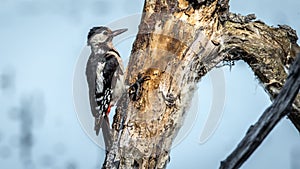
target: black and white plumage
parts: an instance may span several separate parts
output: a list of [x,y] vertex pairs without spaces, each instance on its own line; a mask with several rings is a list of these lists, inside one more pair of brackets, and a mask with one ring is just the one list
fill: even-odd
[[119,54],[114,48],[112,42],[112,38],[128,30],[126,29],[121,29],[113,31],[106,27],[95,27],[91,29],[88,35],[88,45],[91,49],[91,54],[88,60],[86,67],[86,75],[88,84],[90,105],[92,113],[95,119],[95,125],[94,130],[96,131],[96,135],[98,135],[101,127],[104,134],[104,141],[107,142],[105,136],[109,131],[103,131],[105,130],[109,130],[108,114],[111,108],[118,100],[120,96],[121,96],[125,89],[123,77],[123,64],[121,58]]

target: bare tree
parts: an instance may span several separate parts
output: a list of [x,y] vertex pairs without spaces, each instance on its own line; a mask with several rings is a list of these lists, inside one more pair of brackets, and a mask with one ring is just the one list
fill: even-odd
[[[287,72],[296,57],[296,53],[299,48],[296,42],[297,38],[295,31],[286,25],[271,27],[260,21],[255,20],[255,15],[242,16],[229,12],[228,0],[146,0],[144,5],[143,14],[136,39],[134,43],[126,75],[126,83],[131,85],[129,91],[123,95],[119,102],[113,124],[113,141],[111,149],[107,153],[103,168],[166,168],[172,143],[181,126],[195,90],[195,86],[204,75],[221,62],[226,61],[243,60],[250,66],[270,96],[272,100],[278,95],[287,78]],[[300,132],[300,116],[299,107],[300,95],[297,95],[288,117]]]

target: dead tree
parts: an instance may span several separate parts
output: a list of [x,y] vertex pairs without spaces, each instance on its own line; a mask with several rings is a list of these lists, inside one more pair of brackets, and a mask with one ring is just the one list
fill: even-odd
[[[123,95],[119,102],[112,126],[113,143],[111,148],[107,153],[103,168],[166,168],[172,143],[181,126],[195,90],[195,86],[204,75],[221,62],[225,61],[243,60],[250,66],[272,100],[276,97],[283,86],[288,75],[287,71],[295,59],[298,48],[296,32],[288,26],[271,27],[260,21],[255,20],[255,15],[240,16],[229,12],[228,0],[146,0],[144,5],[143,14],[139,27],[139,31],[133,46],[126,74],[126,83],[131,85],[129,91]],[[300,94],[295,100],[288,116],[298,130],[300,132],[300,115],[299,108]]]

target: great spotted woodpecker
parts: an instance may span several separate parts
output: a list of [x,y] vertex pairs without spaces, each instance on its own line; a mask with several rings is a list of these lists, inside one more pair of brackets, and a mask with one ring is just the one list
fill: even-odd
[[[89,31],[87,39],[87,43],[91,50],[91,54],[88,60],[86,67],[86,76],[88,84],[89,92],[89,98],[92,115],[94,116],[95,120],[95,124],[94,129],[97,135],[99,134],[100,128],[105,129],[109,129],[109,125],[108,116],[111,107],[117,102],[119,98],[125,90],[124,80],[123,73],[123,64],[121,58],[119,54],[114,48],[112,41],[114,37],[128,30],[126,29],[121,29],[113,31],[106,27],[101,26],[99,27],[94,27]],[[106,138],[107,139],[104,134],[104,142]]]

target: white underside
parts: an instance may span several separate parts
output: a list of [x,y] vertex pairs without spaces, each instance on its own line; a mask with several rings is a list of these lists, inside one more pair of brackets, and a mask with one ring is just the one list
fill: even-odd
[[96,92],[100,93],[101,92],[103,91],[103,85],[104,87],[103,81],[104,83],[103,71],[105,64],[106,63],[103,63],[99,62],[97,67],[96,74]]

